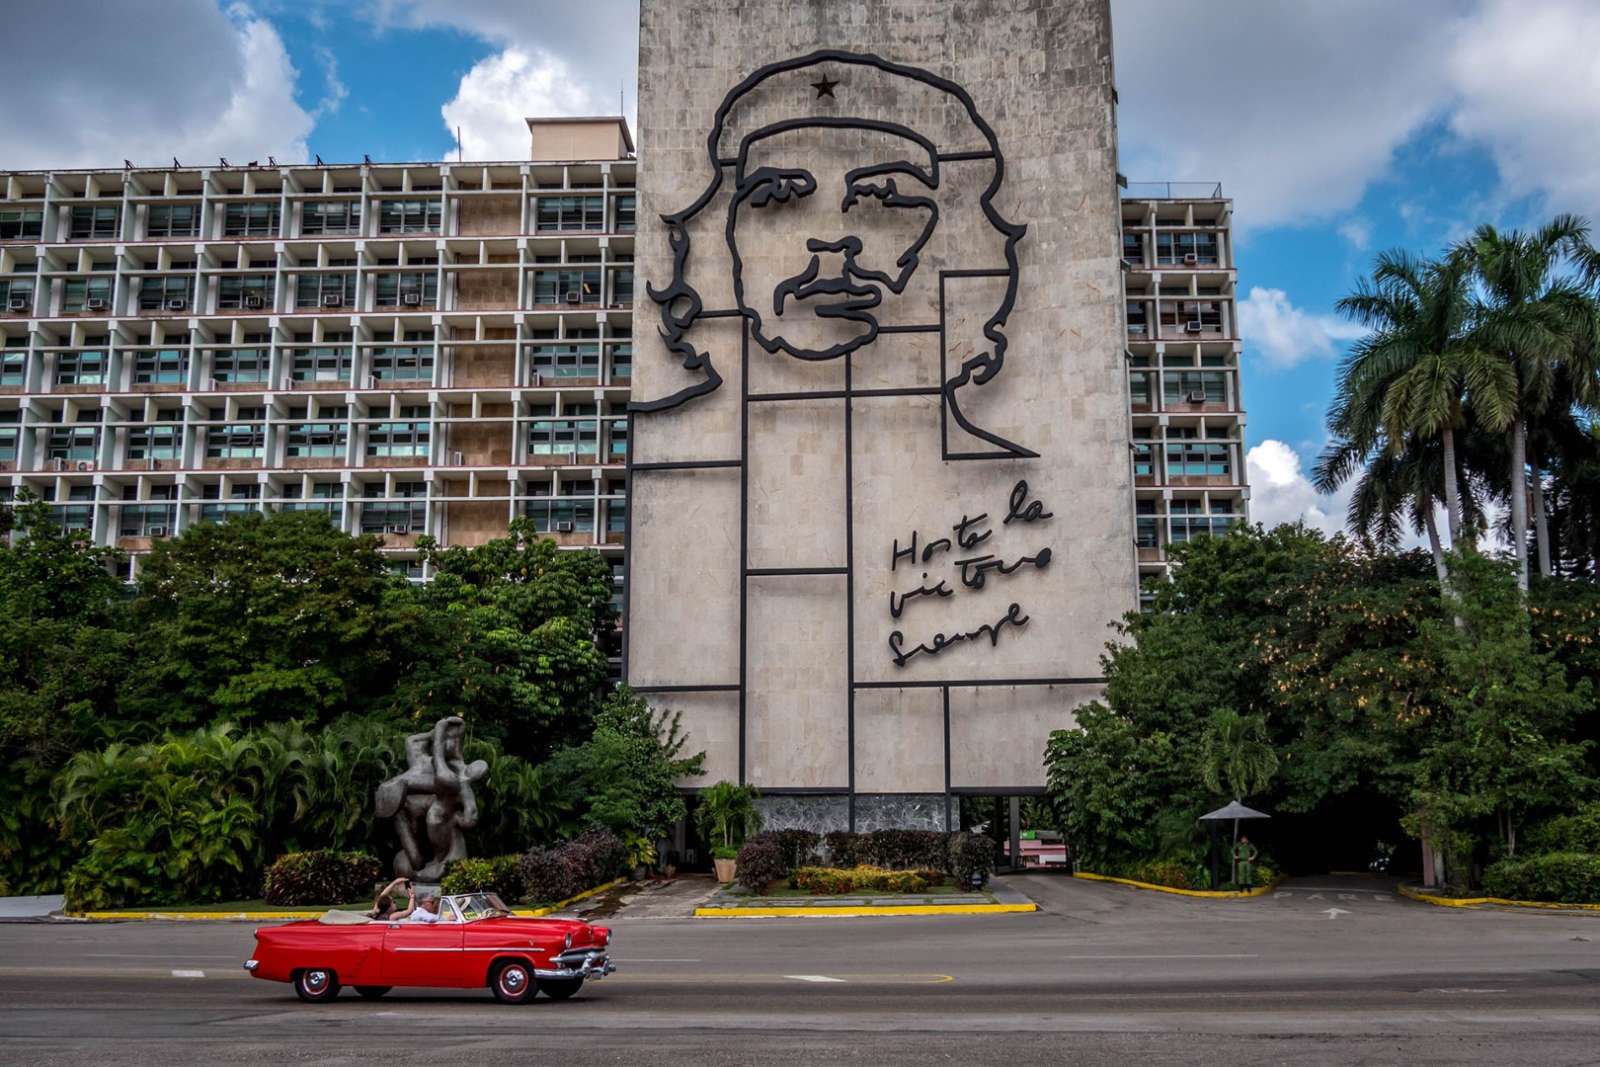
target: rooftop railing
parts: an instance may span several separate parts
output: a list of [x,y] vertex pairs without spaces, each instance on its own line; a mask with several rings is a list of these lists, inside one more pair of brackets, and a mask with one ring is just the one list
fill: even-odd
[[1220,182],[1129,182],[1121,188],[1121,198],[1126,199],[1192,199],[1221,200],[1223,196]]

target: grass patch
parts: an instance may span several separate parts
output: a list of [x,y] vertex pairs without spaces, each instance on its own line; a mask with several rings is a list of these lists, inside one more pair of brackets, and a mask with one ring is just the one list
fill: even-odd
[[270,904],[261,899],[194,904],[135,905],[121,908],[96,910],[135,911],[155,913],[166,912],[223,913],[246,912],[291,912],[317,915],[331,909],[363,912],[371,909],[371,900],[343,904],[290,907]]

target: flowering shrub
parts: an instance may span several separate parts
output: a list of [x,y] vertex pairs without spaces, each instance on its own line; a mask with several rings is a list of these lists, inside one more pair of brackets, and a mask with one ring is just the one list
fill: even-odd
[[371,895],[380,872],[379,860],[366,854],[320,850],[282,855],[265,870],[263,881],[263,897],[268,903],[281,906],[330,905],[363,900]]
[[451,864],[441,883],[441,893],[452,894],[480,891],[495,892],[504,902],[513,903],[522,899],[524,892],[523,881],[520,868],[521,856],[514,854],[487,858],[467,858]]
[[865,891],[904,893],[921,893],[946,880],[945,873],[935,870],[910,870],[898,871],[866,866],[858,866],[850,869],[809,867],[796,869],[789,878],[793,887],[818,895],[843,895]]

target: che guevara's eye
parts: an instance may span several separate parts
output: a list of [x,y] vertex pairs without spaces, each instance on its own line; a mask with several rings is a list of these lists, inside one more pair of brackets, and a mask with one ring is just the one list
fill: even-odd
[[748,185],[749,191],[745,201],[751,206],[758,208],[774,203],[785,203],[809,195],[816,190],[815,178],[806,171],[788,171],[762,170],[753,175]]

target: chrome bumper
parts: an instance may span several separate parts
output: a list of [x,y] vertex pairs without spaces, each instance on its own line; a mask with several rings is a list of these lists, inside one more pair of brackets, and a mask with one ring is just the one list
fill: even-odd
[[253,972],[259,967],[259,961],[255,959],[250,959],[244,962],[243,967],[247,972]]
[[606,950],[599,948],[570,949],[554,956],[552,960],[557,966],[553,969],[536,969],[536,976],[542,978],[588,978],[598,980],[616,970],[615,965],[610,961]]

